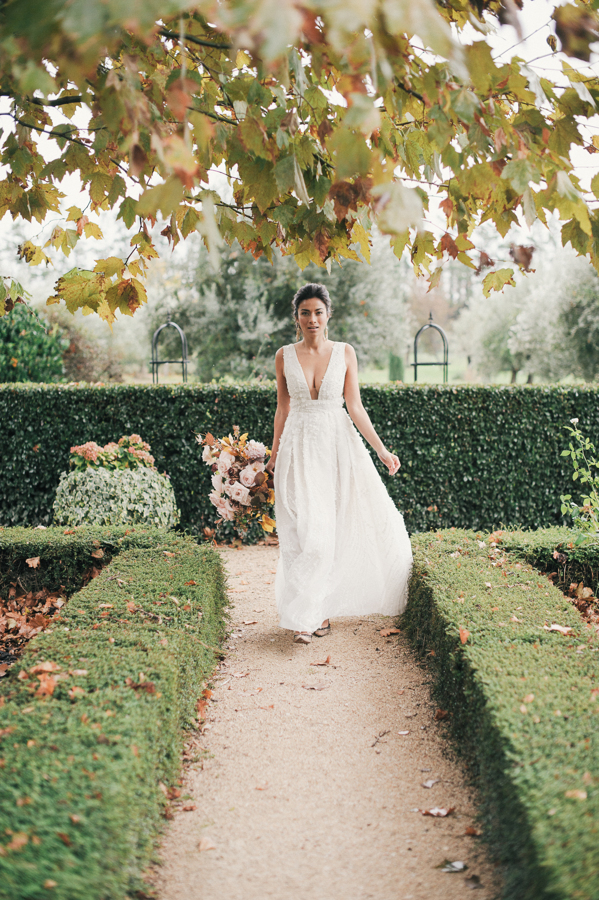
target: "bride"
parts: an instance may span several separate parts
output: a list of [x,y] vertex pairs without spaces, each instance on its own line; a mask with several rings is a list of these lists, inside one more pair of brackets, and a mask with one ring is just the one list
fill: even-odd
[[393,476],[399,471],[400,461],[380,440],[360,399],[356,353],[351,345],[329,340],[327,326],[332,310],[328,291],[322,284],[306,284],[296,294],[292,302],[298,342],[280,348],[276,355],[277,397],[272,454],[267,469],[274,473],[276,517],[280,552],[275,588],[281,627],[294,630],[294,642],[305,644],[330,632],[330,617],[375,614],[395,616],[404,610],[412,558],[410,543],[402,517],[390,497],[353,423]]

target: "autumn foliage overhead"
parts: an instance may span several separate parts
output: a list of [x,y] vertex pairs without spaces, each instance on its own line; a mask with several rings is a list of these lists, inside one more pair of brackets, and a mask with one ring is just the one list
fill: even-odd
[[[489,220],[503,236],[516,221],[543,220],[556,209],[563,222],[562,237],[599,266],[599,216],[581,190],[569,158],[572,144],[598,152],[580,123],[596,114],[599,82],[565,63],[554,83],[539,75],[519,58],[494,59],[485,36],[502,22],[518,25],[516,3],[416,0],[210,0],[200,3],[159,0],[6,0],[0,10],[0,72],[4,122],[0,214],[43,223],[49,213],[65,215],[40,241],[26,240],[18,252],[31,266],[46,262],[53,249],[68,255],[79,240],[102,237],[93,213],[113,208],[132,233],[128,255],[98,260],[93,272],[75,268],[58,278],[51,302],[64,301],[69,310],[94,311],[111,323],[116,313],[133,314],[146,299],[143,283],[149,259],[158,255],[149,229],[160,213],[171,245],[197,230],[212,251],[222,241],[237,241],[257,257],[278,247],[304,267],[311,261],[324,267],[343,257],[368,259],[372,223],[390,235],[396,253],[409,252],[416,271],[437,284],[444,259],[454,258],[475,269],[481,262],[470,238],[475,226]],[[591,5],[581,1],[556,8],[548,50],[587,60],[598,33],[598,15]],[[69,172],[80,177],[85,203],[63,210],[61,182]],[[499,289],[514,276],[511,267],[488,272],[484,289]],[[0,289],[0,315],[12,308],[18,293],[8,278]],[[434,195],[446,219],[445,230],[427,222],[427,208]],[[230,178],[230,193],[214,191],[216,171]],[[457,40],[467,24],[474,41]],[[591,184],[599,198],[598,175]]]

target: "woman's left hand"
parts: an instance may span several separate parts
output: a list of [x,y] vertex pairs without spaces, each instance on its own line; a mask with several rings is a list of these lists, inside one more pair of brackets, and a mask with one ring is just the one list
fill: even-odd
[[399,470],[401,464],[397,456],[384,449],[378,454],[380,460],[388,469],[391,476],[395,475]]

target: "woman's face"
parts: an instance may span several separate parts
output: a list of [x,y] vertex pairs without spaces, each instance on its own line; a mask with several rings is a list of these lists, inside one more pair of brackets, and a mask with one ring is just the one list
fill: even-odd
[[297,321],[304,336],[315,337],[324,332],[330,316],[327,312],[327,308],[323,301],[318,298],[310,298],[300,303],[297,313]]

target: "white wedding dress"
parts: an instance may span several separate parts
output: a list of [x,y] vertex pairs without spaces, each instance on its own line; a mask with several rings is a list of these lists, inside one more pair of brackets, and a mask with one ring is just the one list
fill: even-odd
[[391,499],[363,442],[344,407],[343,394],[346,370],[344,343],[335,342],[317,400],[313,400],[294,345],[284,346],[284,371],[291,400],[290,411],[281,437],[275,468],[275,512],[280,545],[280,554],[275,586],[281,628],[313,633],[328,618],[374,614],[393,616],[403,611],[407,598],[407,588],[412,562],[411,547],[402,516]]

